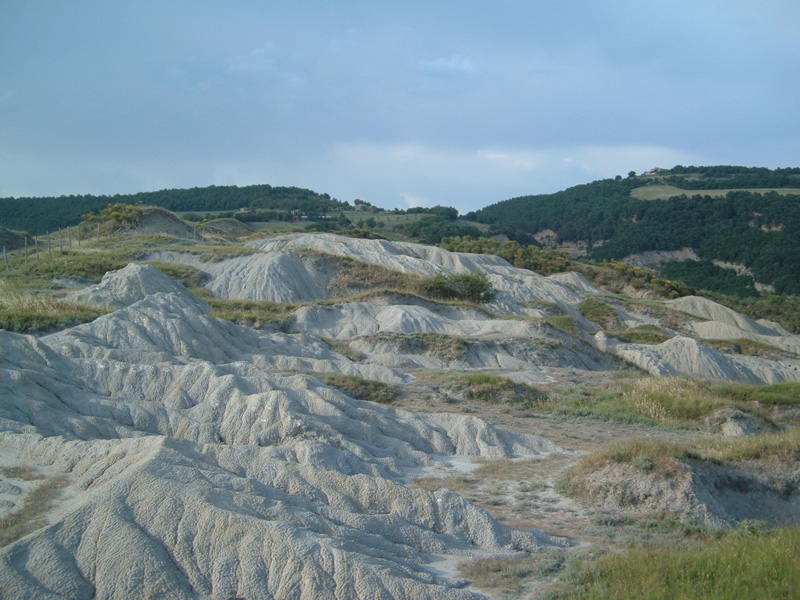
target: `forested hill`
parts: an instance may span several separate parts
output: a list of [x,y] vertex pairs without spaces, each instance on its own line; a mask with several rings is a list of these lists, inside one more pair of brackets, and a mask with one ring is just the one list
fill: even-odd
[[268,185],[241,186],[215,186],[145,192],[130,195],[98,196],[87,195],[31,198],[0,198],[0,226],[37,235],[78,224],[82,216],[91,212],[98,212],[111,203],[136,204],[158,206],[175,212],[192,211],[205,212],[231,211],[241,208],[281,211],[299,211],[304,214],[321,214],[346,207],[347,203],[332,198],[328,195],[296,187],[275,187]]
[[[591,259],[615,259],[650,250],[667,251],[690,247],[703,259],[742,264],[749,268],[758,282],[773,285],[778,293],[800,294],[800,169],[771,169],[738,167],[680,167],[660,169],[638,176],[634,174],[572,187],[559,193],[512,198],[470,214],[466,218],[491,225],[493,233],[506,233],[515,239],[547,230],[556,232],[559,242],[588,242]],[[697,267],[710,274],[709,264],[697,263]],[[683,269],[682,278],[692,279]]]

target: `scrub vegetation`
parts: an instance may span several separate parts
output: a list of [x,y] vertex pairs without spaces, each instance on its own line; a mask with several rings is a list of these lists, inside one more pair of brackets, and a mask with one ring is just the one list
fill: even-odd
[[574,566],[565,576],[569,589],[550,597],[561,600],[595,600],[613,598],[620,600],[645,598],[660,600],[732,600],[793,599],[800,588],[800,529],[795,528],[764,530],[746,525],[738,530],[726,532],[718,538],[695,540],[673,547],[634,547],[618,553],[610,553],[597,560],[589,559]]

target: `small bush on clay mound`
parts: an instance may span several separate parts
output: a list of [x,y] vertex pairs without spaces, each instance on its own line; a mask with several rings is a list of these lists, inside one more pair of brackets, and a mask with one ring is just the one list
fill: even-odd
[[353,376],[336,374],[327,374],[320,377],[326,384],[337,388],[346,394],[356,399],[386,404],[395,400],[398,395],[398,391],[393,387],[382,382],[365,379],[357,376]]
[[423,292],[427,295],[444,299],[464,300],[479,303],[487,303],[495,300],[497,293],[492,287],[488,277],[484,272],[476,271],[471,273],[461,274],[451,273],[438,275],[423,285]]
[[547,402],[546,394],[526,384],[515,382],[505,377],[484,373],[472,373],[453,377],[445,386],[452,390],[463,393],[463,397],[491,403],[506,403],[519,405],[525,408],[532,408],[537,407]]

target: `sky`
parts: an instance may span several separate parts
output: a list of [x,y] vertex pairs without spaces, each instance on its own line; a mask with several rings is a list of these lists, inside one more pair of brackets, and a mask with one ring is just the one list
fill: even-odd
[[357,198],[385,208],[446,205],[465,213],[511,197],[559,191],[573,185],[659,167],[726,164],[775,168],[800,166],[800,4],[793,0],[605,0],[494,0],[313,1],[231,0],[30,0],[0,3],[0,197],[119,194],[198,186],[267,184],[308,188],[350,202]]

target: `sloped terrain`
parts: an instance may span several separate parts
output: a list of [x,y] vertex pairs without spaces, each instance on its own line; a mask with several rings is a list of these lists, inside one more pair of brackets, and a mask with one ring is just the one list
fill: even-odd
[[[637,303],[611,296],[575,273],[544,277],[493,256],[453,253],[423,245],[293,233],[250,243],[255,252],[212,262],[187,253],[151,251],[148,259],[187,264],[207,273],[206,298],[283,304],[289,316],[284,323],[257,330],[214,317],[210,305],[154,267],[134,264],[106,275],[99,284],[68,293],[71,299],[115,310],[93,321],[38,338],[0,331],[0,517],[30,512],[28,529],[0,549],[0,596],[12,598],[157,597],[194,598],[479,598],[485,595],[450,567],[457,561],[490,557],[523,560],[547,550],[558,552],[582,542],[590,512],[556,496],[555,480],[580,454],[621,434],[557,416],[547,421],[495,407],[490,419],[479,418],[467,393],[439,386],[437,377],[458,372],[506,378],[553,389],[589,380],[648,373],[658,377],[680,375],[754,383],[797,380],[797,337],[770,322],[755,322],[702,298]],[[765,483],[754,480],[744,495],[721,483],[726,475],[708,470],[704,478],[685,477],[658,495],[651,481],[648,510],[670,509],[672,496],[692,497],[688,517],[724,522],[763,517],[740,508],[757,497],[766,514],[796,502],[795,487],[774,499]],[[481,305],[437,299],[347,275],[372,269],[381,282],[483,271],[498,294],[493,302]],[[520,478],[467,497],[437,483],[429,489],[415,481],[472,482],[465,472],[497,462],[526,471],[542,492],[533,495]],[[380,382],[405,390],[394,406],[356,400],[326,382],[326,374]],[[767,356],[746,356],[707,345],[720,339],[749,339],[780,350]],[[506,496],[550,504],[534,518],[521,519]],[[611,507],[615,484],[599,483],[596,505]],[[657,342],[644,343],[633,334],[658,332]],[[31,507],[49,489],[51,500]]]
[[[408,489],[401,483],[412,470],[442,466],[444,457],[505,457],[560,452],[559,447],[538,437],[503,432],[476,418],[456,415],[422,416],[353,400],[310,376],[290,374],[290,370],[379,373],[391,381],[404,379],[385,368],[356,365],[308,336],[265,335],[209,317],[205,305],[185,291],[151,295],[94,322],[38,339],[0,331],[0,381],[3,454],[11,461],[24,457],[69,484],[49,516],[49,524],[0,552],[0,588],[4,597],[158,597],[471,598],[477,595],[425,568],[438,555],[467,556],[479,551],[513,555],[566,546],[566,541],[539,532],[510,530],[456,494]],[[132,288],[164,276],[130,267],[125,271]],[[119,290],[104,285],[117,298]]]
[[[587,298],[603,298],[605,293],[574,272],[544,277],[527,270],[516,268],[498,256],[457,253],[419,244],[348,238],[330,234],[289,234],[250,243],[259,252],[216,262],[200,262],[193,256],[154,252],[153,259],[185,262],[210,274],[207,290],[219,298],[305,304],[296,311],[292,325],[295,330],[341,341],[352,341],[362,352],[370,346],[361,339],[384,334],[420,335],[437,334],[469,339],[472,348],[497,338],[545,342],[550,345],[568,345],[569,351],[560,364],[596,370],[623,368],[623,361],[653,375],[686,375],[755,383],[770,383],[800,379],[799,338],[773,324],[759,324],[709,300],[691,297],[663,303],[662,313],[671,312],[671,321],[652,316],[651,308],[617,302],[612,307],[624,330],[651,324],[661,329],[667,340],[660,344],[635,344],[616,337],[620,331],[597,335],[603,324],[589,322],[578,308]],[[482,308],[444,305],[407,297],[369,297],[362,300],[332,303],[337,297],[333,288],[341,260],[421,278],[447,273],[484,272],[497,292],[496,300]],[[702,343],[705,339],[754,339],[788,352],[782,360],[722,353]],[[533,369],[543,362],[529,356],[524,362]],[[572,323],[572,330],[559,331],[553,323]],[[508,368],[523,369],[521,362],[506,361]],[[478,359],[471,366],[478,367],[488,364]],[[367,360],[387,360],[375,358],[366,351]]]

